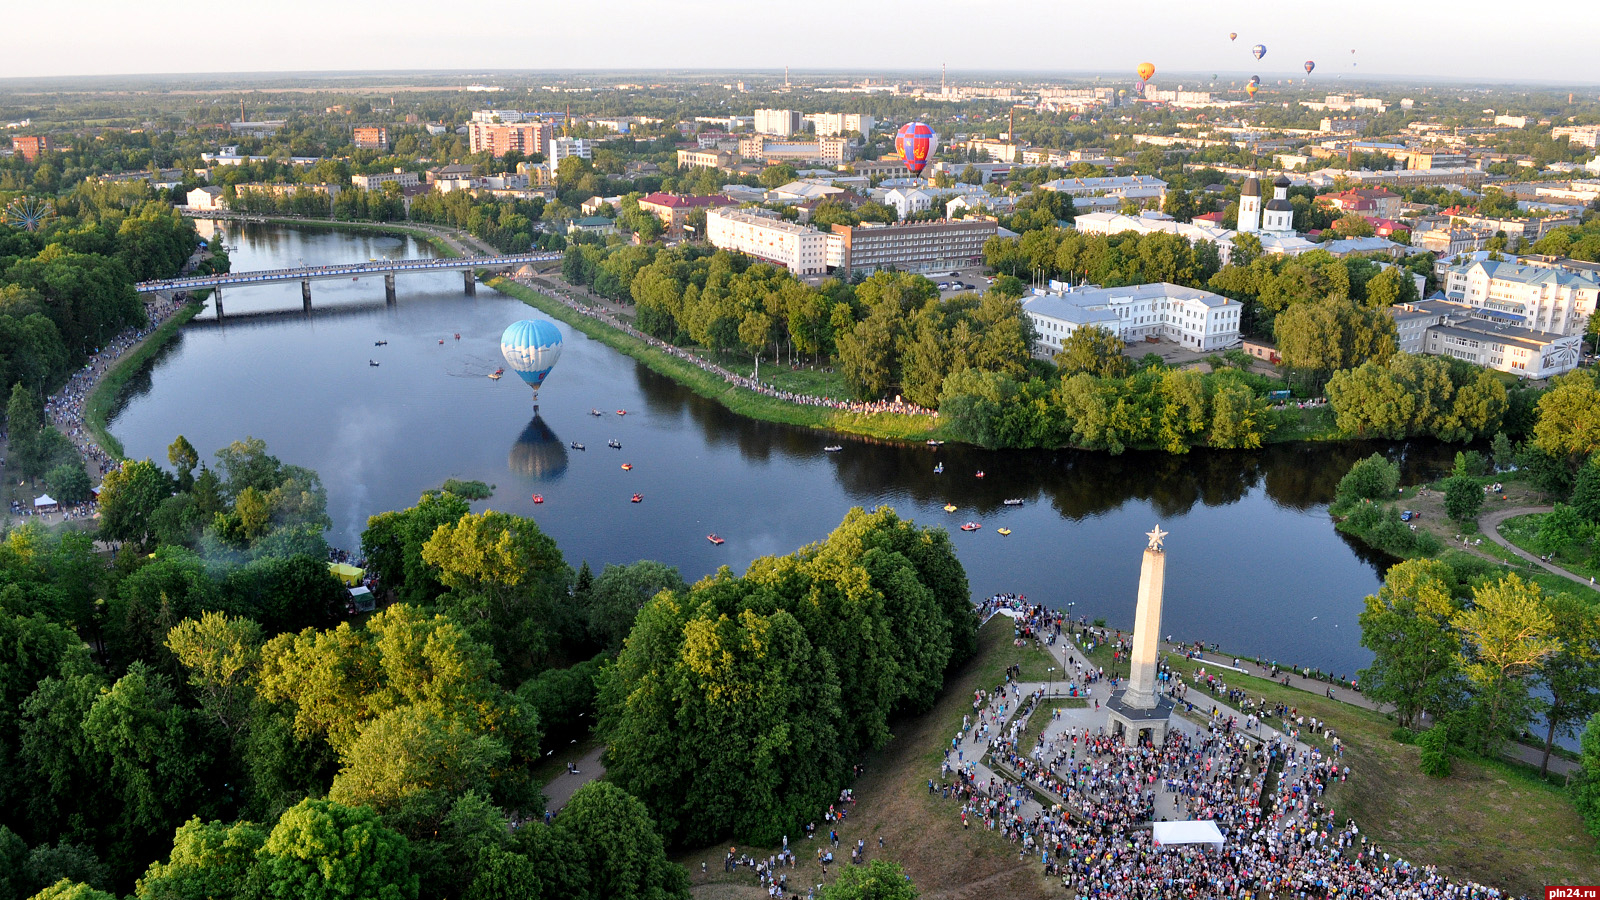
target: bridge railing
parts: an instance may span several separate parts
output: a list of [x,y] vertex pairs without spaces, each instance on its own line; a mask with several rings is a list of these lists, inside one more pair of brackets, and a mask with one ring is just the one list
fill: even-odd
[[562,253],[545,252],[506,255],[373,261],[356,263],[223,273],[214,275],[142,282],[135,285],[136,292],[144,293],[301,280],[347,275],[380,274],[419,271],[458,270],[516,265],[525,263],[553,261],[562,257]]

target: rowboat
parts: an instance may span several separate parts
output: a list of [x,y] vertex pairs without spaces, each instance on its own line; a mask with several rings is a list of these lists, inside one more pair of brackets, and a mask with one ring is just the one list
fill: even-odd
[[715,545],[721,545],[725,543],[724,539],[714,533],[712,533],[707,535],[708,540]]
[[947,503],[944,507],[945,512],[954,512],[959,508],[953,504]]
[[996,530],[1001,536],[1007,536],[1011,534],[1011,530],[1008,528],[1002,527]]

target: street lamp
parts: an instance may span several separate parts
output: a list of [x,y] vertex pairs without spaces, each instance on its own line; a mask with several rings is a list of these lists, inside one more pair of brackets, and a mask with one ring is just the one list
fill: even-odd
[[1052,696],[1054,695],[1053,680],[1053,674],[1056,669],[1054,666],[1049,666],[1047,669],[1048,680],[1047,678],[1047,693]]

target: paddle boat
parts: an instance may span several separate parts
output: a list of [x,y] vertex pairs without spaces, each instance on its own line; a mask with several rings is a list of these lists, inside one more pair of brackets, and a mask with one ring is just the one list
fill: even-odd
[[942,440],[930,439],[925,442],[929,446],[935,446],[933,447],[941,446],[946,442]]
[[975,475],[975,477],[981,479],[985,477],[984,471],[978,470]]
[[1000,527],[1002,528],[997,529],[997,533],[1003,536],[1007,536],[1012,533],[1010,529],[1005,527]]
[[458,340],[462,339],[460,333],[454,333],[454,339]]
[[388,342],[385,340],[379,340],[374,342],[374,346],[386,346]]
[[1022,506],[1025,502],[1019,498],[1010,498],[1003,501],[1003,505],[1008,506]]
[[589,412],[591,416],[599,417],[603,415],[598,409],[591,408]]
[[616,410],[616,415],[621,416],[625,416],[627,412],[623,409]]
[[725,543],[725,540],[716,534],[712,533],[707,535],[708,540],[715,545],[721,545]]
[[572,449],[581,451],[586,449],[585,445],[581,443],[575,441],[570,444],[570,446]]
[[621,450],[621,445],[619,440],[612,439],[607,441],[607,445],[609,448]]
[[532,495],[532,501],[536,504],[541,504],[545,501],[542,495],[536,493]]
[[975,522],[969,521],[960,526],[962,531],[969,532],[979,530],[982,526]]
[[631,463],[623,463],[620,468],[625,471],[630,471],[633,467]]
[[631,502],[636,503],[642,502],[642,493],[634,493],[631,498]]
[[445,343],[444,339],[438,339],[438,344],[442,345]]
[[954,512],[959,508],[955,505],[948,502],[944,507],[945,512]]
[[369,366],[376,367],[380,365],[378,362],[369,359]]
[[935,474],[942,474],[944,470],[944,467],[942,463],[938,463],[933,470]]
[[834,453],[841,452],[843,449],[842,445],[830,445],[823,448],[826,453]]

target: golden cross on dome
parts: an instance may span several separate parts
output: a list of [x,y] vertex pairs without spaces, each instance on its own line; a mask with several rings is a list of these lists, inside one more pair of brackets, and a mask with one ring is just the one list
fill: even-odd
[[1162,531],[1158,524],[1152,531],[1147,533],[1149,540],[1148,548],[1159,551],[1163,550],[1163,539],[1168,533]]

